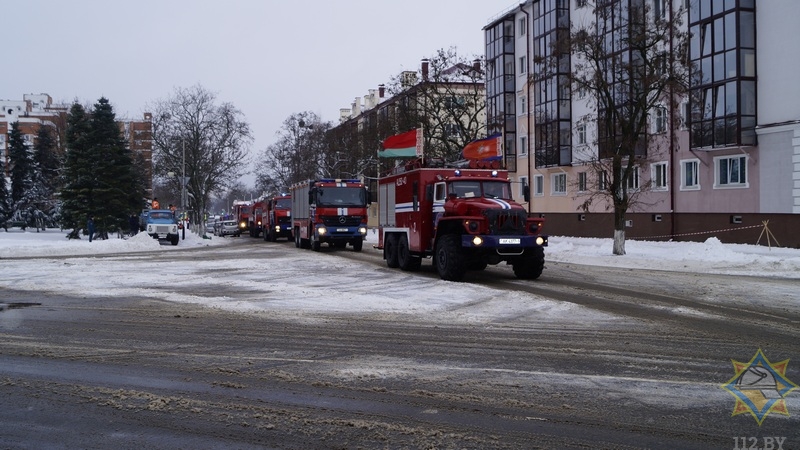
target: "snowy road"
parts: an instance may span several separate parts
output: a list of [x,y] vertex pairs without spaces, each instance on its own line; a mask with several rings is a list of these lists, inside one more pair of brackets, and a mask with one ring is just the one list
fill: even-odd
[[748,361],[759,347],[774,361],[791,358],[787,378],[800,382],[800,314],[797,279],[683,273],[550,263],[539,281],[521,282],[505,267],[488,268],[469,283],[441,282],[429,269],[413,274],[387,269],[376,252],[302,252],[291,245],[242,238],[227,246],[133,254],[56,257],[0,261],[3,290],[0,302],[33,305],[0,311],[0,446],[9,448],[55,446],[77,447],[312,448],[731,448],[737,436],[783,436],[785,449],[800,447],[800,394],[786,397],[789,417],[772,413],[759,427],[750,415],[731,416],[734,398],[719,387],[734,375],[731,360]]

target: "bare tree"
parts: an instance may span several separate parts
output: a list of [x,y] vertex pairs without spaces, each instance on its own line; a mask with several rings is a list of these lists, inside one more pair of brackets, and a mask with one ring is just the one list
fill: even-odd
[[427,156],[442,157],[448,160],[458,159],[462,150],[469,142],[486,136],[486,119],[485,68],[482,59],[478,56],[465,57],[458,55],[456,48],[452,47],[448,49],[440,49],[430,58],[423,60],[422,66],[412,78],[407,71],[393,78],[388,85],[389,91],[395,98],[394,124],[396,128],[393,134],[423,127],[425,152]]
[[259,155],[255,173],[260,187],[267,189],[271,187],[278,191],[284,191],[291,185],[297,182],[328,175],[325,170],[326,158],[324,139],[325,134],[330,128],[330,124],[322,121],[315,113],[308,111],[295,113],[285,119],[281,129],[276,133],[277,138],[276,142],[270,145]]
[[684,13],[683,2],[667,0],[663,10],[655,11],[650,8],[651,3],[640,0],[596,0],[594,8],[594,19],[581,26],[573,25],[568,40],[557,41],[554,46],[551,64],[559,64],[565,55],[572,55],[571,87],[573,91],[580,90],[587,92],[596,113],[597,135],[596,139],[597,155],[588,161],[597,177],[597,182],[582,204],[584,211],[601,198],[614,212],[614,239],[613,254],[625,255],[625,215],[649,185],[637,186],[637,166],[646,160],[648,150],[655,142],[649,127],[654,113],[662,109],[672,112],[672,128],[678,124],[675,119],[676,104],[685,93],[688,85],[688,68],[686,56],[688,33],[682,28]]
[[171,97],[156,102],[153,108],[154,175],[161,178],[177,193],[181,192],[181,179],[185,171],[187,196],[187,209],[192,211],[196,224],[208,208],[212,194],[221,192],[244,174],[248,163],[248,151],[253,139],[250,128],[241,111],[230,103],[217,103],[216,95],[201,86],[197,85],[190,88],[177,88]]

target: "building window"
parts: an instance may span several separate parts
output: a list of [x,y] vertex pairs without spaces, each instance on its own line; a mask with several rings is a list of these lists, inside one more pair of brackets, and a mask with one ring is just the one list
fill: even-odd
[[607,172],[604,170],[602,170],[598,172],[598,190],[601,192],[607,191],[609,188],[609,181]]
[[524,156],[528,154],[528,143],[527,136],[523,135],[519,137],[519,152],[520,156]]
[[579,172],[578,175],[578,191],[581,192],[586,192],[587,190],[587,173],[585,172]]
[[524,200],[525,198],[525,193],[526,189],[529,189],[528,178],[527,176],[523,176],[519,178],[520,182],[520,187],[519,198]]
[[445,137],[454,136],[459,136],[460,134],[460,128],[457,124],[451,123],[449,124],[445,124],[444,127],[444,133]]
[[638,190],[640,185],[639,184],[639,167],[635,166],[631,170],[630,175],[627,181],[627,190]]
[[666,19],[666,6],[667,0],[653,0],[653,14],[655,19]]
[[567,185],[566,187],[567,178],[566,173],[558,173],[552,175],[552,195],[566,195],[567,191]]
[[543,196],[544,194],[544,176],[542,175],[534,175],[534,185],[533,183],[534,191],[534,196]]
[[741,156],[718,157],[714,159],[716,176],[715,181],[715,187],[748,187],[746,166],[747,168],[747,157],[743,155]]
[[668,171],[667,173],[668,164],[664,162],[652,164],[652,189],[654,190],[663,191],[668,189]]
[[526,96],[520,96],[520,115],[528,114],[527,113],[527,100]]
[[519,74],[523,74],[527,73],[527,67],[526,56],[523,56],[519,58]]
[[652,129],[653,133],[658,134],[666,132],[667,124],[667,110],[664,106],[659,106],[654,109],[652,121]]
[[587,0],[576,0],[576,7],[579,8],[585,7],[587,4]]
[[681,161],[681,190],[699,190],[700,188],[698,168],[699,170],[699,160],[694,159],[692,160],[687,160]]
[[527,22],[526,17],[522,17],[518,20],[519,26],[519,35],[522,36],[526,35],[527,26]]
[[582,122],[577,125],[576,130],[576,136],[577,144],[580,145],[585,145],[586,143],[586,124]]

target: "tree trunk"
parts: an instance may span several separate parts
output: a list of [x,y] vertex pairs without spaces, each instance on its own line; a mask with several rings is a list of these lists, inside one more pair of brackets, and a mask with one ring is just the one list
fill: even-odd
[[615,216],[614,225],[613,255],[625,255],[625,210],[618,205],[615,207],[614,218]]

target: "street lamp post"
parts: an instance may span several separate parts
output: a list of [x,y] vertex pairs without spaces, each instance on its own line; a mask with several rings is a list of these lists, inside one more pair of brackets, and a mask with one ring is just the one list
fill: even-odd
[[[186,171],[185,162],[185,138],[182,138],[182,167],[181,190],[181,209],[182,213],[186,214],[185,208],[186,186],[186,176],[185,169]],[[182,229],[182,239],[185,240],[186,222],[186,217],[184,217]]]

